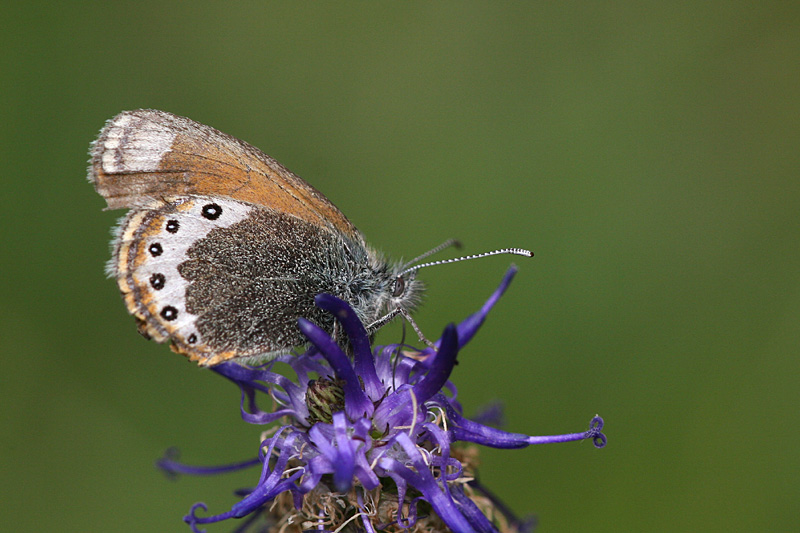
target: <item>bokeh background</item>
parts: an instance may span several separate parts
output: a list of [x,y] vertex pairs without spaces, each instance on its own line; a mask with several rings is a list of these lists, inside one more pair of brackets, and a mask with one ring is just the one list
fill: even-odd
[[[150,106],[191,117],[257,145],[327,194],[376,245],[394,257],[411,257],[452,236],[462,239],[468,254],[508,246],[529,247],[537,257],[517,260],[519,275],[478,336],[463,353],[454,375],[468,413],[497,397],[506,403],[507,430],[537,434],[582,431],[596,412],[605,418],[609,445],[602,451],[585,442],[508,451],[484,450],[481,476],[518,514],[536,513],[542,531],[780,531],[796,527],[800,495],[797,410],[800,398],[800,115],[800,8],[784,2],[352,3],[93,2],[61,4],[11,1],[0,6],[0,159],[2,166],[0,337],[2,341],[0,496],[2,529],[10,531],[188,531],[180,519],[197,500],[222,513],[236,501],[231,489],[254,483],[257,470],[229,477],[165,479],[153,466],[166,447],[179,446],[187,463],[217,464],[253,456],[260,430],[239,420],[236,387],[137,334],[112,281],[104,277],[110,227],[122,213],[103,211],[104,202],[84,179],[88,145],[106,120],[122,110]],[[502,257],[425,270],[428,299],[415,316],[429,337],[475,310],[495,287],[512,258]],[[400,336],[396,325],[381,333],[387,342]],[[208,531],[229,531],[230,522]]]

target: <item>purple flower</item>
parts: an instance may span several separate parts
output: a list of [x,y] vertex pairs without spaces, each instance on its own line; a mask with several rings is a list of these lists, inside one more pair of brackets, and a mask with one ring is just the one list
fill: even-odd
[[[312,346],[302,355],[281,357],[258,369],[227,362],[212,368],[241,387],[241,416],[252,424],[281,424],[263,433],[257,460],[208,469],[183,465],[170,455],[159,461],[159,466],[169,473],[208,474],[236,470],[260,464],[263,470],[257,484],[226,513],[200,517],[199,512],[206,505],[198,502],[184,519],[196,533],[200,525],[248,516],[240,532],[264,517],[275,531],[374,531],[387,530],[477,532],[524,531],[531,525],[518,520],[475,479],[476,444],[499,448],[522,448],[534,444],[592,439],[598,449],[606,444],[601,417],[593,417],[586,432],[540,437],[502,431],[463,416],[455,386],[448,380],[460,349],[472,338],[515,275],[513,267],[483,307],[460,324],[447,326],[433,348],[418,351],[399,344],[372,348],[366,330],[348,304],[329,295],[318,295],[317,305],[335,316],[346,334],[353,354],[347,355],[328,333],[307,320],[299,319],[299,327]],[[294,381],[272,370],[278,362],[289,366],[298,378]],[[260,409],[256,400],[264,395],[279,406],[271,412]],[[481,421],[499,420],[499,411],[495,409],[480,416]]]

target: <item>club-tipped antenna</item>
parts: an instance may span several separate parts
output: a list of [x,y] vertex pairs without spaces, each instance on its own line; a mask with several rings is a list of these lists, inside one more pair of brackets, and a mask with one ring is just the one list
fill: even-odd
[[[410,267],[400,272],[399,276],[401,277],[425,267],[443,264],[451,263],[480,258],[497,255],[506,254],[518,255],[528,257],[533,257],[534,253],[526,249],[514,248],[506,248],[488,252],[472,255],[430,262]],[[424,258],[441,249],[446,247],[444,244],[430,252],[424,254],[419,258]],[[416,259],[410,263],[412,264],[419,259]]]
[[462,246],[461,242],[456,239],[451,238],[434,248],[428,251],[405,263],[401,268],[403,270],[407,269],[412,265],[422,260],[443,250],[452,246],[458,249],[460,249]]

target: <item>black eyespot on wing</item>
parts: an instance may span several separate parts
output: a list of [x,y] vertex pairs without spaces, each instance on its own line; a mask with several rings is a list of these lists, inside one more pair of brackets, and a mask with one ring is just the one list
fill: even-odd
[[164,288],[166,279],[164,275],[160,273],[154,273],[149,280],[151,287],[156,290],[160,290]]
[[194,334],[190,334],[187,339],[187,342],[190,344],[195,344],[197,341],[197,336]]
[[219,218],[222,213],[222,209],[220,205],[215,203],[211,203],[203,206],[201,212],[203,217],[209,220],[215,220]]
[[176,319],[178,315],[178,311],[175,307],[171,306],[166,306],[161,310],[160,315],[164,320],[168,321],[172,321]]
[[172,219],[167,222],[166,227],[166,231],[173,234],[177,233],[180,227],[179,221]]
[[159,256],[163,253],[163,249],[161,244],[157,242],[156,243],[152,243],[148,248],[148,250],[153,257],[157,257]]

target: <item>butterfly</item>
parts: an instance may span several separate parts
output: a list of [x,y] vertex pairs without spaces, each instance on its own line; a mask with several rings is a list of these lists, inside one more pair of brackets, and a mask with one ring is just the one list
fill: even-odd
[[[314,305],[314,296],[325,292],[348,302],[371,333],[400,314],[421,334],[410,316],[424,289],[415,272],[424,266],[479,256],[414,265],[424,258],[456,243],[451,240],[407,263],[391,263],[367,244],[361,232],[320,192],[260,150],[243,141],[195,121],[158,110],[142,109],[123,112],[108,121],[91,148],[89,180],[111,209],[130,209],[115,230],[107,273],[116,280],[128,311],[135,317],[141,334],[158,342],[170,342],[173,350],[206,367],[230,360],[266,361],[306,343],[297,326],[298,317],[307,318],[336,336],[336,319]],[[509,253],[531,256],[528,250],[508,249],[478,255]]]

